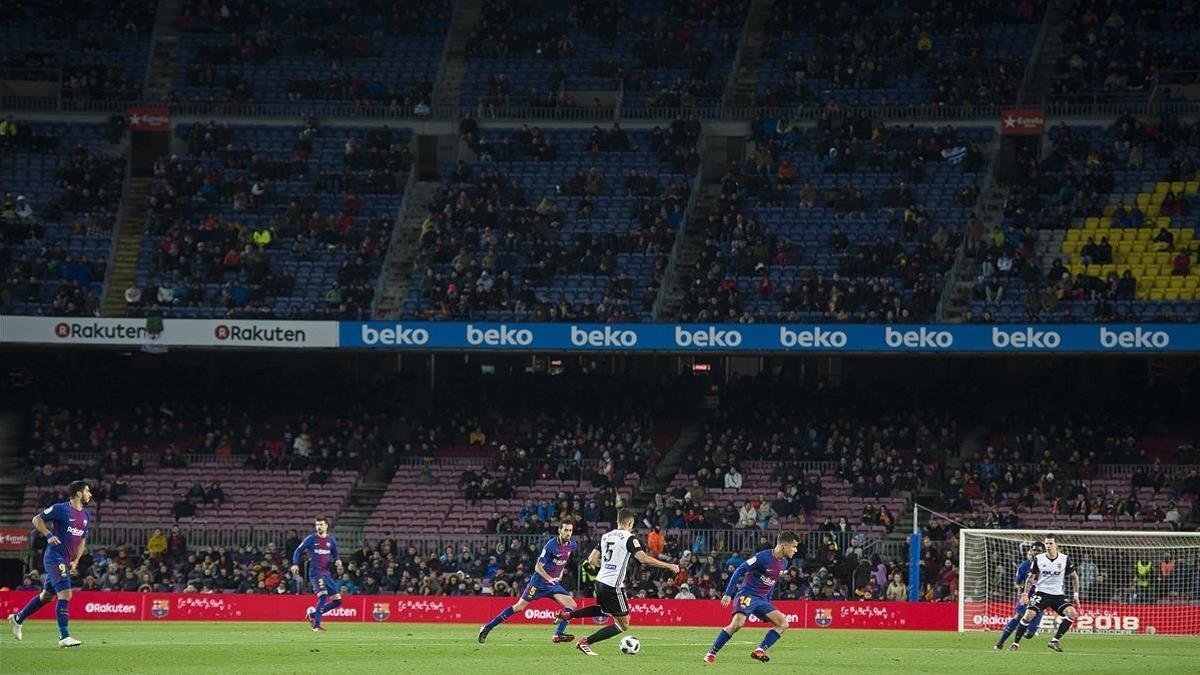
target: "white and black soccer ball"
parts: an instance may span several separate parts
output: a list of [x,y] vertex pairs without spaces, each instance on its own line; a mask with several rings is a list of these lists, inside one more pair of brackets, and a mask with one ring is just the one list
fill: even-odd
[[640,644],[639,640],[631,636],[627,636],[621,639],[620,646],[621,652],[628,655],[633,655],[638,653],[640,649]]

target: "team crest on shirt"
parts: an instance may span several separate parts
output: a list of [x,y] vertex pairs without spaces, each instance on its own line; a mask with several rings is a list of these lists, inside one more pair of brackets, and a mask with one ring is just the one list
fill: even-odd
[[819,627],[829,627],[833,621],[833,617],[832,610],[828,608],[817,608],[814,613],[814,622]]
[[170,609],[170,599],[156,599],[152,601],[150,612],[154,618],[162,619],[168,616]]
[[390,603],[386,602],[375,602],[373,605],[372,616],[374,620],[380,622],[388,620],[390,616]]

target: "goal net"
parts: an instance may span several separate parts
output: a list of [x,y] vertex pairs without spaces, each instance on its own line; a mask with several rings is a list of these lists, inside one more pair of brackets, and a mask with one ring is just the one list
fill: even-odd
[[[1080,575],[1080,589],[1068,588],[1068,594],[1078,589],[1081,600],[1077,609],[1079,617],[1071,630],[1084,633],[1200,635],[1200,533],[1155,532],[1011,530],[962,529],[959,536],[959,631],[1001,630],[1014,613],[1017,597],[1014,587],[1016,570],[1023,558],[1024,544],[1041,541],[1046,534],[1053,533],[1061,551],[1070,555]],[[1051,628],[1059,618],[1048,610],[1043,617],[1043,628]]]

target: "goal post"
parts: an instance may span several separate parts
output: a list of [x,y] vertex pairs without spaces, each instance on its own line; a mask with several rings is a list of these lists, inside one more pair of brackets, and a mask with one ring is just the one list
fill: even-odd
[[[1135,531],[1021,530],[963,529],[959,534],[958,631],[1000,631],[1013,615],[1017,597],[1014,588],[1015,571],[1022,560],[1022,544],[1040,541],[1048,534],[1053,534],[1062,552],[1070,555],[1080,575],[1080,591],[1079,613],[1072,630],[1079,633],[1200,635],[1200,533]],[[1058,617],[1047,611],[1042,622],[1048,628]]]

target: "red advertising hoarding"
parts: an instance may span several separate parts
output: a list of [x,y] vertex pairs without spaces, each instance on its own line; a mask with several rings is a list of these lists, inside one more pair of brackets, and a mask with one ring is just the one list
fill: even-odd
[[[312,596],[223,594],[172,594],[105,592],[75,592],[70,605],[71,619],[94,620],[303,621],[306,609],[314,604]],[[947,603],[777,601],[775,605],[787,615],[792,628],[836,628],[950,631],[957,629],[957,606]],[[507,597],[389,596],[347,596],[342,607],[326,615],[326,620],[360,622],[414,622],[484,624],[516,599]],[[642,626],[717,627],[728,623],[729,610],[713,600],[630,600],[632,623]],[[557,606],[545,600],[510,618],[511,623],[548,624]],[[34,593],[30,591],[0,593],[0,617],[19,610]],[[41,609],[33,619],[53,619],[53,605]],[[751,618],[750,625],[761,623]]]
[[170,109],[166,107],[135,106],[127,108],[127,117],[128,127],[131,131],[170,132]]
[[[1085,601],[1077,607],[1078,616],[1071,629],[1076,632],[1090,633],[1200,635],[1200,606],[1179,604],[1092,604]],[[1001,630],[1012,616],[1013,603],[989,602],[969,603],[965,604],[964,625],[965,630]],[[1043,626],[1049,628],[1055,620],[1054,612],[1046,612],[1043,618]]]
[[1039,135],[1045,132],[1046,125],[1044,109],[1035,107],[1033,108],[1005,108],[1001,110],[1001,135]]
[[30,543],[30,532],[28,528],[22,527],[0,527],[0,550],[28,550]]

